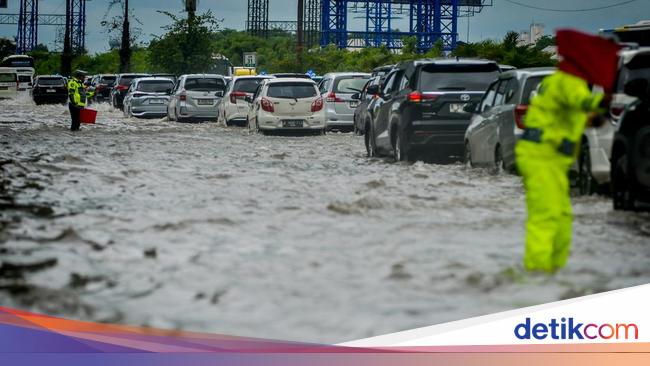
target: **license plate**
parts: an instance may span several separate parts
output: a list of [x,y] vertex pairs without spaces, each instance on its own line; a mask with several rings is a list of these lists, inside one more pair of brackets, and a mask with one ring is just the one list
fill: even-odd
[[46,92],[49,93],[54,93],[57,91],[54,89],[47,89]]
[[450,111],[450,113],[465,113],[464,108],[465,108],[467,104],[460,104],[456,103],[455,104],[451,104],[449,105]]
[[160,99],[151,99],[149,102],[149,104],[164,104],[164,101]]
[[214,102],[210,99],[198,99],[198,105],[212,105],[213,103]]
[[15,84],[7,83],[0,83],[0,86],[3,87],[9,87],[14,85]]
[[304,120],[283,120],[282,123],[283,127],[292,128],[299,127],[303,127]]
[[354,109],[357,108],[358,104],[358,102],[354,101],[355,102],[351,102],[349,103],[350,107],[350,108]]

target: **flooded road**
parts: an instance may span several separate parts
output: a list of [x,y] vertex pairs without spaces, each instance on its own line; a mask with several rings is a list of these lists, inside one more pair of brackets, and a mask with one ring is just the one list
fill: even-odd
[[614,212],[607,198],[591,197],[574,199],[576,217],[574,251],[567,269],[552,277],[528,276],[519,269],[523,248],[525,205],[519,177],[466,169],[460,165],[393,164],[390,160],[366,158],[362,138],[347,134],[301,137],[251,135],[246,129],[218,127],[215,123],[181,124],[158,120],[134,120],[101,105],[98,124],[70,133],[66,106],[36,106],[23,102],[0,101],[0,305],[76,319],[291,340],[335,343],[650,282],[650,221],[648,215]]

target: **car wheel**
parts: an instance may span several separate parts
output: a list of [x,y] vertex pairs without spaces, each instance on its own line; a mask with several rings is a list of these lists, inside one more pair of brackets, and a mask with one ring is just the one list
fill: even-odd
[[503,157],[503,156],[500,144],[499,146],[498,144],[495,150],[494,161],[494,170],[495,174],[499,174],[505,171],[505,163]]
[[393,149],[396,162],[410,161],[410,156],[406,142],[404,137],[402,133],[398,130],[394,139]]
[[582,144],[579,158],[578,171],[578,186],[580,195],[591,195],[595,193],[596,183],[595,179],[593,177],[591,167],[591,159],[589,150],[589,146],[587,142]]
[[629,186],[626,170],[627,158],[624,154],[614,162],[612,169],[612,191],[613,205],[615,210],[635,210],[635,198],[632,191]]
[[465,144],[464,155],[463,163],[469,168],[473,168],[474,166],[472,159],[471,149],[469,141],[468,140]]
[[367,157],[375,157],[377,156],[377,152],[374,139],[374,132],[372,126],[369,124],[367,128],[366,127],[367,132],[364,136],[364,140],[367,154]]

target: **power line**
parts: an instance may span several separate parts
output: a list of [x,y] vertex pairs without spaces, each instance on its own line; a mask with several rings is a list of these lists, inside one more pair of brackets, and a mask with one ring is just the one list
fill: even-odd
[[616,3],[608,5],[598,7],[578,9],[559,9],[539,7],[523,3],[513,0],[503,0],[509,3],[528,8],[533,9],[545,11],[558,12],[584,12],[602,10],[612,8],[629,4],[639,0],[629,0]]

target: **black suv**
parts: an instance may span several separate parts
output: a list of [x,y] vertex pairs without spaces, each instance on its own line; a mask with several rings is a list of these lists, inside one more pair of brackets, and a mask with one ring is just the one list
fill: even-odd
[[429,59],[404,62],[396,66],[387,77],[377,100],[373,105],[373,118],[365,128],[368,135],[366,145],[369,156],[394,154],[396,161],[414,161],[421,158],[438,162],[461,159],[464,148],[464,136],[472,115],[469,110],[472,105],[478,104],[489,85],[498,78],[500,71],[498,63],[486,60],[448,59]]
[[[638,98],[637,101],[626,107],[614,137],[611,161],[611,179],[614,208],[618,210],[637,210],[650,207],[650,73],[643,78],[634,79],[625,84],[625,94]],[[646,65],[650,58],[645,58]]]

